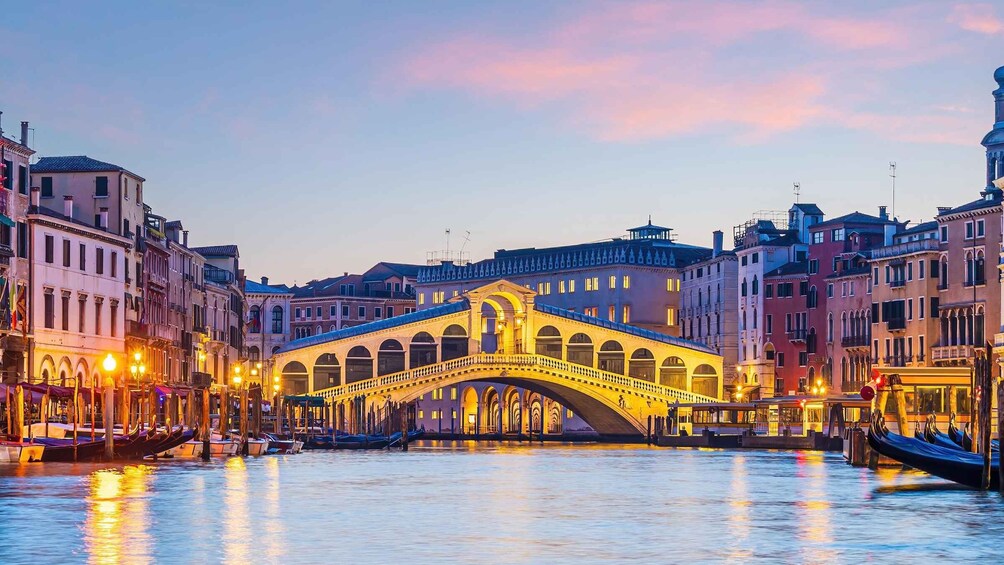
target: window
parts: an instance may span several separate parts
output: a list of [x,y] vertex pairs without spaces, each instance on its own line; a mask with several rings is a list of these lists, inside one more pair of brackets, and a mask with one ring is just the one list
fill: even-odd
[[111,278],[117,278],[117,252],[112,251],[110,257],[111,265]]
[[4,170],[4,175],[3,186],[10,191],[13,187],[13,165],[12,161],[7,160],[3,160]]
[[350,306],[348,305],[342,305],[342,317],[347,319],[350,315]]
[[675,309],[671,307],[667,309],[667,326],[673,326],[676,324],[675,313]]
[[918,278],[920,279],[924,279],[925,277],[925,269],[926,261],[922,260],[918,262]]
[[322,318],[322,307],[318,306],[315,309],[315,317],[318,319]]
[[[827,294],[826,292],[828,298],[832,298],[834,294],[833,283],[828,283],[827,286]],[[846,282],[842,282],[842,296],[846,296]]]
[[741,265],[743,266],[747,266],[748,262],[748,256],[743,256],[741,259]]
[[387,306],[386,309],[386,318],[390,318],[394,316],[394,307],[392,306]]
[[812,233],[812,244],[819,244],[823,243],[824,239],[824,235],[822,231],[819,231]]
[[630,323],[630,305],[626,305],[622,307],[622,323]]
[[843,241],[845,238],[845,232],[844,228],[839,228],[831,230],[831,240],[835,242],[839,241]]
[[334,305],[330,305],[329,308],[329,318],[335,318],[336,316],[336,306]]
[[784,352],[776,352],[775,356],[776,362],[777,367],[784,367],[785,361],[785,357]]
[[925,298],[926,297],[923,296],[919,297],[919,306],[918,310],[920,319],[924,319],[925,317]]
[[54,239],[52,235],[45,235],[45,262],[50,264],[54,262]]
[[297,307],[296,309],[295,307],[295,313],[294,318],[298,320],[302,318],[302,313],[301,308]]
[[110,305],[110,337],[116,337],[117,333],[117,329],[118,305],[117,301],[113,300]]
[[17,225],[17,256],[20,258],[28,258],[28,227],[26,223],[18,222]]
[[381,318],[382,316],[382,308],[380,307],[374,307],[374,318]]
[[95,195],[97,197],[108,197],[108,176],[96,176]]
[[357,312],[359,320],[360,319],[365,319],[366,317],[366,310],[365,306],[358,306]]
[[985,221],[981,219],[976,221],[976,237],[984,237],[985,233]]
[[629,275],[624,275],[622,279],[622,288],[627,289],[631,288],[630,287],[630,283],[631,283]]
[[615,322],[616,320],[616,311],[615,306],[612,305],[608,307],[608,317],[609,321]]
[[753,253],[751,256],[751,262],[752,264],[756,264],[758,263],[759,255],[758,253]]
[[23,165],[19,165],[18,172],[18,189],[20,194],[27,195],[28,193],[28,187],[27,168]]
[[559,294],[564,294],[566,291],[566,284],[565,280],[560,280],[559,283],[559,289],[558,287]]
[[910,298],[907,301],[907,320],[912,320],[913,318],[913,300],[914,299]]
[[609,288],[612,289],[616,289],[617,279],[615,275],[610,275],[609,280]]
[[276,305],[272,310],[272,334],[280,334],[284,333],[283,328],[284,324],[283,315],[283,307]]
[[940,233],[940,242],[944,243],[948,241],[948,226],[941,226]]
[[51,289],[44,289],[44,327],[50,329],[54,329],[54,291]]
[[104,271],[104,256],[102,248],[96,248],[96,274],[102,275]]
[[765,298],[773,298],[773,285],[769,284],[765,285]]
[[974,235],[974,223],[971,221],[965,223],[965,239],[973,239]]
[[577,282],[573,279],[568,280],[568,292],[570,293],[574,293],[575,291],[575,282]]
[[771,334],[772,332],[772,314],[767,314],[765,320],[765,329],[767,334]]
[[62,239],[62,258],[64,267],[70,267],[71,260],[70,256],[71,252],[70,239]]
[[912,281],[913,279],[913,262],[908,262],[907,265],[907,281]]
[[798,353],[798,362],[800,367],[803,367],[807,366],[807,361],[808,353],[803,351]]
[[424,305],[425,303],[425,293],[420,293],[418,296],[418,304],[420,305]]
[[70,296],[69,292],[64,291],[61,297],[61,329],[64,331],[69,331],[69,310]]
[[41,177],[41,187],[40,198],[53,198],[53,190],[52,177]]
[[85,333],[85,329],[86,301],[86,296],[78,296],[78,332],[82,334]]

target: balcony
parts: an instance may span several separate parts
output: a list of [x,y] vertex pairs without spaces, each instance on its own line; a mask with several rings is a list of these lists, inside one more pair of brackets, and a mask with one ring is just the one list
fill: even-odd
[[844,349],[857,348],[866,348],[870,346],[868,336],[861,335],[859,336],[846,336],[841,339],[841,345]]
[[939,362],[956,361],[972,359],[973,355],[973,347],[970,345],[955,345],[953,346],[941,346],[932,348],[931,360],[935,362]]
[[203,325],[193,325],[192,332],[198,334],[208,335],[209,331],[206,325],[202,324]]
[[148,338],[148,329],[147,325],[134,320],[126,320],[126,336],[144,339]]
[[213,382],[213,378],[211,374],[204,372],[197,371],[193,371],[191,375],[191,382],[193,386],[199,388],[203,388],[211,386]]
[[901,288],[905,287],[906,283],[906,281],[902,279],[897,279],[899,280],[894,280],[890,281],[889,286],[892,288]]
[[792,342],[805,342],[807,330],[803,328],[799,329],[790,330],[786,332],[787,338]]
[[936,251],[940,248],[938,241],[934,239],[924,239],[913,241],[877,248],[871,250],[872,259],[880,259],[888,257],[894,257],[909,254],[927,251]]

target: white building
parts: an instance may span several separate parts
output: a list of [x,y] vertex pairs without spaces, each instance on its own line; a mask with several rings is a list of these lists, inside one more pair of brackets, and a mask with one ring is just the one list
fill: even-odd
[[84,386],[90,386],[100,377],[99,362],[108,353],[116,354],[122,363],[125,350],[125,310],[123,300],[125,289],[125,267],[132,240],[97,227],[73,220],[72,200],[65,200],[63,213],[44,207],[32,207],[27,217],[32,248],[32,283],[29,315],[33,336],[29,357],[36,380],[59,385],[72,385],[74,377]]
[[723,233],[715,230],[713,243],[712,256],[708,259],[693,264],[681,270],[679,321],[681,325],[681,337],[711,347],[722,356],[727,375],[731,375],[731,369],[737,365],[738,318],[737,309],[738,279],[738,259],[733,251],[723,251]]
[[246,355],[250,363],[263,362],[263,375],[271,375],[270,360],[279,348],[286,343],[289,332],[289,318],[290,306],[293,293],[285,287],[269,285],[268,277],[262,277],[260,283],[249,280],[245,281],[245,295],[248,307],[247,333],[245,337]]

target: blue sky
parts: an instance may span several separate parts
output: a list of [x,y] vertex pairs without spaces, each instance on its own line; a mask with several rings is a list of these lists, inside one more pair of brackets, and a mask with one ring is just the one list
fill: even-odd
[[445,228],[453,229],[453,247],[470,230],[472,259],[485,258],[496,249],[574,243],[616,236],[648,219],[675,228],[682,241],[709,245],[713,228],[728,232],[759,209],[786,209],[792,201],[792,181],[802,183],[802,201],[816,201],[830,217],[890,203],[888,161],[899,164],[897,214],[902,219],[931,219],[937,206],[969,201],[981,190],[984,167],[980,137],[992,127],[992,70],[1004,64],[1004,6],[986,3],[849,3],[713,2],[513,2],[243,3],[23,3],[5,8],[6,55],[0,62],[0,107],[5,131],[15,136],[19,120],[30,120],[39,155],[84,154],[127,167],[148,179],[145,198],[161,215],[182,219],[195,245],[236,242],[248,274],[290,283],[367,268],[378,260],[424,263],[426,251],[443,248]]

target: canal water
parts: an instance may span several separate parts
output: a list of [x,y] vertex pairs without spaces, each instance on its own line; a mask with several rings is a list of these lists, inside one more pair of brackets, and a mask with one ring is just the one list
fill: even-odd
[[999,559],[998,540],[1004,539],[1004,502],[998,495],[961,490],[920,473],[885,470],[876,473],[846,465],[838,454],[648,448],[644,446],[492,444],[421,442],[408,452],[306,452],[298,455],[212,461],[166,461],[135,465],[39,464],[0,467],[0,563],[216,563],[436,563],[749,562],[830,562]]

